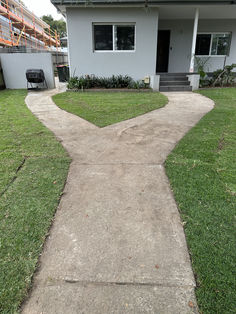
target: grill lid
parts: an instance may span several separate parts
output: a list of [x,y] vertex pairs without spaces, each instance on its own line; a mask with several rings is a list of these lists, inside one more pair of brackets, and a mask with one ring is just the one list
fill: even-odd
[[33,83],[43,83],[45,80],[44,71],[41,69],[28,69],[26,72],[26,78],[28,82]]

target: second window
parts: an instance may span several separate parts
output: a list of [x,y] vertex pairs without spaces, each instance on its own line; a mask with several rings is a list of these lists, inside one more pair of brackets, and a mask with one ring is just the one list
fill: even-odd
[[196,48],[196,55],[209,56],[224,56],[229,55],[230,46],[231,40],[231,34],[229,33],[201,33],[197,35]]

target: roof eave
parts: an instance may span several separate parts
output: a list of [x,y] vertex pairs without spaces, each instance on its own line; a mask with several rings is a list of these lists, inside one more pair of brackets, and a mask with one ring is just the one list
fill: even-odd
[[193,1],[185,0],[107,0],[109,1],[103,0],[69,0],[51,0],[52,3],[57,6],[79,6],[83,5],[87,6],[104,5],[110,6],[115,5],[166,5],[225,5],[223,4],[232,5],[236,5],[236,0],[191,0]]
[[65,17],[66,15],[66,7],[78,7],[82,8],[91,7],[99,7],[101,8],[112,7],[159,7],[169,5],[183,5],[194,6],[199,5],[203,6],[208,5],[236,5],[236,0],[190,0],[192,1],[186,0],[107,0],[109,1],[103,0],[51,0],[51,1],[60,13]]

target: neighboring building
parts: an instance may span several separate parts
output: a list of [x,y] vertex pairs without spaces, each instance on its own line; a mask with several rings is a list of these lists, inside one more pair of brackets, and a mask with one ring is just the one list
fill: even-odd
[[67,17],[69,60],[71,72],[77,75],[93,74],[100,76],[110,76],[114,74],[127,74],[136,79],[142,79],[146,76],[155,77],[157,73],[192,73],[196,71],[196,60],[207,60],[205,67],[209,73],[228,64],[236,63],[236,1],[213,0],[180,0],[111,0],[107,1],[103,0],[50,0]]
[[61,45],[61,51],[68,53],[67,44],[68,46],[68,41],[67,37],[63,37],[60,39]]
[[23,5],[15,0],[0,0],[0,47],[8,47],[17,49],[20,51],[24,51],[28,48],[39,50],[49,50],[57,48],[57,50],[60,46],[60,39],[56,32],[50,31],[50,26],[41,19],[36,16]]

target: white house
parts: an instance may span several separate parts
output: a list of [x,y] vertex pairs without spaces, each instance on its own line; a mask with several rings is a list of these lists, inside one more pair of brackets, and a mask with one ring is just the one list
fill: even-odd
[[205,69],[209,72],[222,68],[226,64],[236,63],[236,1],[221,0],[139,0],[50,0],[67,17],[69,60],[71,73],[79,76],[86,75],[108,76],[121,74],[128,75],[138,80],[147,76],[151,78],[151,84],[155,89],[159,89],[159,79],[161,74],[161,82],[162,90],[170,90],[165,82],[173,81],[169,84],[181,89],[191,89],[188,82],[184,82],[187,74],[191,74],[190,80],[193,87],[197,88],[196,76],[192,73],[196,72],[196,60],[206,60]]

